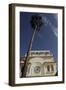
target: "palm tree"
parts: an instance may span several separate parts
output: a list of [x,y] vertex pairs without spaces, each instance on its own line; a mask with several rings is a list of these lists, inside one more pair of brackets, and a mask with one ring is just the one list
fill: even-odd
[[42,17],[37,15],[35,15],[31,17],[31,19],[30,23],[32,28],[33,28],[33,32],[29,45],[26,57],[23,70],[23,75],[25,78],[27,69],[28,58],[32,47],[32,43],[33,43],[36,32],[40,31],[40,27],[42,26],[43,22],[42,21]]

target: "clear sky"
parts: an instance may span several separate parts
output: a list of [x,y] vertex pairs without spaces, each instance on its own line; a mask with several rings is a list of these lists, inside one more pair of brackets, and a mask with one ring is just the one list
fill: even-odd
[[33,43],[32,50],[50,50],[51,52],[52,53],[53,53],[55,59],[57,60],[58,54],[57,56],[58,52],[58,41],[57,43],[58,39],[58,35],[57,37],[58,33],[58,29],[57,31],[58,27],[58,17],[56,12],[56,14],[50,13],[52,14],[48,13],[36,13],[24,12],[20,12],[20,58],[22,56],[27,52],[30,39],[31,39],[32,33],[33,32],[30,22],[32,14],[33,15],[37,15],[37,14],[42,17],[43,23],[44,23],[43,26],[42,26],[40,31],[36,33]]

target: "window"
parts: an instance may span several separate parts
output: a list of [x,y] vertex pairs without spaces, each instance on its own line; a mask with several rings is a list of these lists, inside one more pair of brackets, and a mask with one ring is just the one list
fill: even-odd
[[54,69],[53,65],[47,65],[47,71],[50,72],[54,71]]

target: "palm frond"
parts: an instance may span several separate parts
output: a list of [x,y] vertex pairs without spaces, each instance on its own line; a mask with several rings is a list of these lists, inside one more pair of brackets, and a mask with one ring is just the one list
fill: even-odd
[[33,15],[31,18],[31,22],[30,20],[32,28],[35,29],[37,26],[37,29],[35,30],[39,31],[41,26],[43,25],[42,18],[42,17],[37,15]]

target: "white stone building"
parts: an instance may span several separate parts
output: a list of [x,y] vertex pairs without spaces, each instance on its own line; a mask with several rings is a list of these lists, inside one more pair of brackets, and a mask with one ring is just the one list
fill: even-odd
[[[55,76],[57,72],[56,68],[57,70],[56,66],[57,68],[57,66],[52,53],[49,53],[51,52],[46,50],[45,52],[45,50],[37,51],[39,50],[35,51],[34,49],[34,51],[30,51],[30,55],[29,56],[27,68],[26,77],[30,77],[39,76]],[[23,59],[22,57],[21,63],[23,63]],[[26,56],[26,55],[25,54],[25,56]],[[25,59],[25,58],[24,57],[24,59]]]

